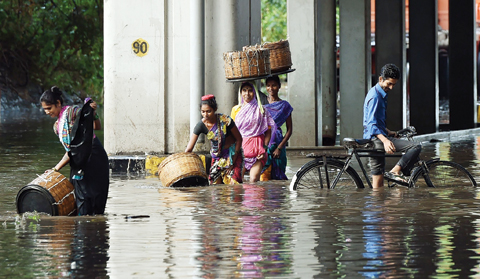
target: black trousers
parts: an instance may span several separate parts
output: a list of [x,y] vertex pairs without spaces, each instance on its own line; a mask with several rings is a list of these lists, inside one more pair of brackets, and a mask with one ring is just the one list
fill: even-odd
[[[387,137],[394,145],[397,152],[406,152],[400,159],[397,164],[402,168],[402,174],[409,176],[412,168],[419,159],[419,155],[421,152],[422,147],[421,144],[415,142],[397,138],[393,137]],[[371,175],[382,175],[385,171],[385,157],[370,157]],[[376,150],[381,150],[385,151],[382,141],[375,137],[371,140],[374,142]]]

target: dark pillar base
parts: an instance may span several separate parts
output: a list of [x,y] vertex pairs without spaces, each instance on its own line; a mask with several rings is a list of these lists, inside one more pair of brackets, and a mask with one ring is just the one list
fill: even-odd
[[467,129],[475,127],[476,119],[476,76],[475,23],[475,0],[467,0],[465,1],[450,1],[449,8],[449,90],[450,99],[449,101],[450,111],[450,128],[453,130]]
[[409,35],[409,48],[408,53],[410,70],[409,79],[410,119],[410,125],[414,125],[420,134],[433,133],[438,130],[439,120],[438,108],[439,104],[438,95],[438,57],[437,24],[438,20],[437,11],[437,4],[436,0],[428,0],[424,1],[410,1],[409,12],[410,22]]

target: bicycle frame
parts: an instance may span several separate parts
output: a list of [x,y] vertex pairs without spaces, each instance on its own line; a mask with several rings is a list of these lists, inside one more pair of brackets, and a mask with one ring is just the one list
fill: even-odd
[[[354,148],[350,153],[345,162],[343,167],[335,178],[331,186],[330,186],[327,175],[327,187],[332,189],[335,188],[338,181],[345,170],[349,167],[351,162],[354,157],[359,165],[366,180],[369,187],[373,189],[372,183],[370,180],[366,170],[361,159],[359,158],[372,157],[401,157],[404,153],[387,154],[382,151],[378,151],[369,149],[358,149]],[[322,156],[324,157],[324,165],[326,171],[326,156]]]
[[[357,161],[368,187],[373,188],[372,181],[369,176],[361,158],[370,157],[397,158],[404,156],[405,152],[398,152],[391,154],[387,154],[384,150],[372,149],[375,146],[371,140],[363,139],[343,138],[343,146],[328,146],[323,147],[316,152],[306,156],[315,159],[303,166],[296,174],[290,185],[295,190],[300,180],[306,175],[313,176],[313,180],[318,179],[316,183],[320,182],[320,188],[325,186],[329,189],[335,188],[341,179],[343,174],[348,174],[348,176],[358,187],[363,188],[365,184],[358,170],[352,168],[352,162],[354,159]],[[428,187],[437,187],[445,185],[446,180],[444,176],[447,172],[454,171],[452,178],[457,179],[461,183],[466,183],[476,187],[476,181],[468,170],[456,163],[451,161],[443,161],[438,158],[423,160],[418,157],[411,171],[408,183],[397,182],[391,179],[387,179],[389,187],[396,185],[403,186],[411,188],[416,187],[419,177],[423,177],[425,182]],[[396,136],[412,141],[416,131],[414,127],[411,126],[396,132]],[[331,171],[336,174],[334,176],[327,174]],[[317,175],[311,171],[315,171],[314,166],[319,174]],[[321,169],[326,173],[323,177]],[[310,179],[306,177],[306,182]]]

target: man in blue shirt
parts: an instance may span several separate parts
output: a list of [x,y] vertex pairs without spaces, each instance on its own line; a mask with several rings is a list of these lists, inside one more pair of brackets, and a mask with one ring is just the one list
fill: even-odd
[[400,184],[407,185],[407,178],[403,175],[410,175],[411,167],[418,161],[418,157],[421,151],[421,145],[410,141],[397,138],[397,133],[386,128],[387,93],[393,88],[400,78],[400,70],[395,64],[386,64],[381,70],[378,83],[370,89],[365,99],[364,106],[364,114],[363,125],[364,129],[363,138],[372,140],[375,145],[375,149],[384,151],[389,154],[396,152],[405,152],[397,164],[390,171],[385,173],[385,157],[371,157],[370,161],[372,177],[372,186],[375,188],[383,187],[384,175],[387,179],[392,180]]

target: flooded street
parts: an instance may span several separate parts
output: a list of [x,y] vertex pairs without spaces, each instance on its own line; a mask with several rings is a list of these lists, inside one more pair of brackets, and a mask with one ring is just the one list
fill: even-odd
[[[112,174],[109,196],[105,216],[83,217],[53,217],[30,214],[17,216],[15,201],[18,191],[58,161],[64,152],[52,130],[52,119],[41,117],[38,121],[0,123],[0,278],[325,278],[480,278],[480,188],[410,189],[399,187],[374,191],[370,189],[339,191],[318,189],[292,192],[288,190],[288,182],[270,182],[232,186],[228,185],[175,189],[162,187],[157,177],[126,177]],[[478,182],[480,175],[480,135],[472,135],[447,142],[425,143],[422,158],[436,157],[445,160],[453,160],[470,170]],[[301,156],[290,156],[287,176],[291,178],[296,170],[310,160]],[[69,171],[66,167],[61,172],[68,176]]]

